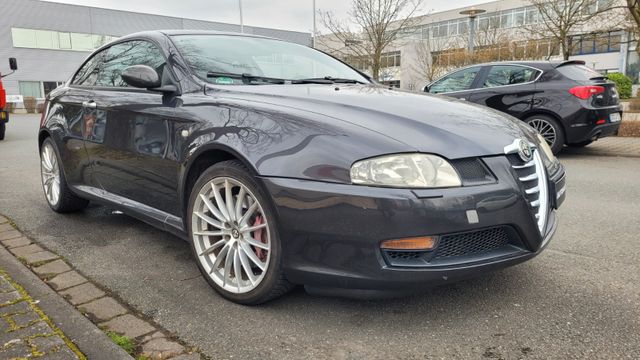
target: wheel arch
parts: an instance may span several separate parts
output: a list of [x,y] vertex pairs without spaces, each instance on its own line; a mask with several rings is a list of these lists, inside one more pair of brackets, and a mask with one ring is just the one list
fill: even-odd
[[259,175],[257,170],[246,158],[233,148],[220,144],[204,145],[193,154],[184,164],[182,168],[182,175],[180,179],[179,190],[180,209],[184,223],[186,220],[187,210],[189,203],[190,193],[198,178],[206,169],[217,163],[229,160],[237,160],[244,164],[246,168],[250,170],[251,174],[255,176]]
[[566,138],[567,130],[565,125],[560,116],[554,112],[549,110],[543,109],[533,109],[521,116],[520,120],[525,121],[530,118],[537,115],[542,115],[550,117],[558,122],[561,127],[563,131],[563,144],[566,144],[567,140]]
[[38,136],[38,150],[40,151],[43,143],[47,137],[52,137],[51,133],[47,130],[45,129],[43,129],[39,131]]

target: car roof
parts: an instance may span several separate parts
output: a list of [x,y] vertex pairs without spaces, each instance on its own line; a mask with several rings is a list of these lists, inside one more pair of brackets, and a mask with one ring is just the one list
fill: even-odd
[[583,65],[586,63],[581,60],[560,60],[562,61],[555,60],[550,61],[502,61],[486,63],[478,64],[473,66],[482,66],[505,65],[519,65],[532,67],[537,68],[556,68],[567,65],[574,64],[579,65]]
[[139,37],[150,37],[152,38],[164,35],[165,36],[188,35],[221,35],[258,38],[280,40],[275,38],[251,34],[232,32],[217,31],[207,30],[195,30],[173,29],[167,30],[158,30],[146,31],[138,32],[123,36],[117,40]]

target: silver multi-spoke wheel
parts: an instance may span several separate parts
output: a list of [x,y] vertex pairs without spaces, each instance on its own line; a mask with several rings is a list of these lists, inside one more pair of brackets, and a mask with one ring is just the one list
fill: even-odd
[[270,263],[271,251],[271,243],[269,223],[262,206],[249,188],[239,181],[230,177],[216,177],[209,181],[199,190],[193,206],[191,229],[196,254],[204,270],[213,281],[224,290],[237,294],[247,293],[256,288],[264,278]]
[[536,130],[547,142],[549,146],[553,147],[557,139],[557,135],[555,127],[550,122],[545,119],[534,118],[534,119],[528,121],[528,124]]
[[43,187],[48,202],[53,206],[57,205],[60,199],[60,168],[55,151],[50,143],[46,143],[42,148],[41,157],[41,170]]

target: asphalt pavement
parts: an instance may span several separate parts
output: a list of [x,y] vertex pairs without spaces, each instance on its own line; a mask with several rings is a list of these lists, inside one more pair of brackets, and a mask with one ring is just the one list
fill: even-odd
[[14,220],[19,228],[41,244],[63,256],[79,270],[182,339],[198,347],[212,359],[307,359],[364,359],[501,358],[505,359],[590,358],[640,358],[640,159],[632,157],[605,157],[573,151],[559,157],[567,168],[567,199],[559,214],[560,228],[546,251],[532,261],[475,279],[437,288],[413,297],[380,301],[363,301],[309,296],[301,288],[279,300],[257,307],[245,307],[223,300],[201,278],[186,242],[131,218],[95,204],[81,214],[57,215],[48,208],[41,190],[36,137],[39,116],[21,116],[15,115],[8,127],[6,139],[0,143],[0,213]]

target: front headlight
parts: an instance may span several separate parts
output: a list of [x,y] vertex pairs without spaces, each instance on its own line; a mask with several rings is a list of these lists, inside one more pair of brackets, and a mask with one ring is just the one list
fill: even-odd
[[549,173],[549,174],[553,174],[557,168],[559,163],[552,150],[544,138],[539,134],[537,134],[537,138],[539,143],[539,147],[542,151],[544,155],[543,157],[543,161]]
[[355,184],[404,188],[433,188],[461,186],[461,181],[455,169],[444,159],[436,155],[424,154],[396,154],[362,160],[353,164],[350,172],[351,180]]

